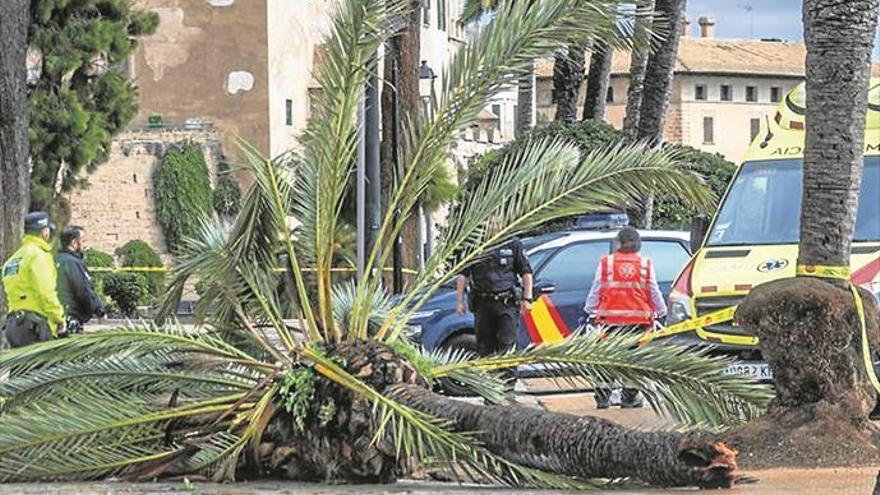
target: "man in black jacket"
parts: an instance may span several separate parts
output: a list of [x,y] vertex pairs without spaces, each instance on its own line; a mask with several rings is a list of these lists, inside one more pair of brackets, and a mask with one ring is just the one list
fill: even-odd
[[104,316],[106,311],[103,303],[96,292],[83,260],[83,253],[85,246],[85,238],[83,228],[72,226],[65,229],[61,235],[61,250],[56,259],[58,278],[57,288],[60,300],[65,309],[69,323],[82,325],[89,321],[93,316]]

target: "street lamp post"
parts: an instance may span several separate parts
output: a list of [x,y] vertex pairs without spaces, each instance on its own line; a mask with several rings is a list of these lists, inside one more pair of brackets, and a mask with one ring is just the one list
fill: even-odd
[[[419,89],[421,101],[425,107],[425,111],[428,118],[432,118],[436,101],[436,91],[435,86],[437,75],[424,59],[419,68]],[[430,256],[433,249],[433,219],[431,211],[424,211],[420,204],[419,209],[420,223],[424,222],[425,230],[424,246],[420,245],[421,254],[420,259],[420,268],[422,268],[424,261]]]

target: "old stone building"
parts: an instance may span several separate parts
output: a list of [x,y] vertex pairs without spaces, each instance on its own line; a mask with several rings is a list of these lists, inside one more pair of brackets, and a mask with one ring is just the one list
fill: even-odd
[[[88,176],[88,188],[71,192],[72,222],[87,228],[96,248],[111,252],[131,239],[143,239],[166,255],[160,228],[156,223],[151,191],[151,176],[165,148],[188,139],[203,144],[209,164],[239,161],[237,139],[242,138],[268,156],[276,156],[296,146],[296,140],[310,117],[314,95],[319,91],[314,76],[320,61],[320,44],[329,31],[333,2],[325,0],[135,0],[136,7],[157,12],[161,21],[155,34],[140,39],[139,46],[127,64],[127,71],[139,90],[139,111],[128,130],[115,139],[109,159]],[[427,0],[423,3],[422,56],[439,76],[435,84],[442,88],[442,68],[466,42],[459,20],[461,8],[459,0]],[[246,186],[249,178],[239,177]]]
[[[805,45],[800,42],[788,42],[775,39],[757,40],[715,39],[714,34],[715,23],[711,17],[699,18],[700,38],[691,38],[686,27],[680,45],[664,135],[669,141],[688,145],[709,152],[718,153],[737,163],[760,126],[760,121],[773,111],[789,90],[804,80]],[[613,57],[611,79],[607,96],[606,120],[618,128],[622,127],[626,107],[630,52],[616,51]],[[542,60],[538,67],[538,104],[539,120],[548,121],[555,117],[555,104],[552,87],[553,60]],[[579,100],[584,101],[584,87]]]

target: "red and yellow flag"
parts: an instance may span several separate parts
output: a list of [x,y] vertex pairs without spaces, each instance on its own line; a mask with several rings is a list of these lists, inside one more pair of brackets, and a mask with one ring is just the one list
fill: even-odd
[[543,295],[532,305],[532,309],[524,315],[525,326],[532,342],[536,344],[558,342],[569,336],[572,332],[559,312],[547,295]]

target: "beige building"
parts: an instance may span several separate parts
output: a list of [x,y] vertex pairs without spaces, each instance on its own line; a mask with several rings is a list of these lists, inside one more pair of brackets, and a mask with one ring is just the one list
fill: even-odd
[[[730,161],[739,162],[748,145],[760,127],[761,120],[771,114],[790,89],[803,81],[806,50],[804,43],[775,40],[734,40],[714,38],[714,21],[710,18],[699,18],[700,38],[691,38],[686,30],[681,41],[664,133],[667,140],[725,156]],[[614,55],[607,101],[606,120],[619,129],[624,119],[629,81],[630,53],[618,51]],[[539,121],[551,121],[556,113],[552,92],[552,59],[539,62],[538,103]],[[584,87],[579,101],[584,99]]]
[[[155,34],[142,38],[126,67],[139,92],[139,112],[127,130],[114,140],[109,160],[88,176],[88,187],[69,194],[72,211],[71,221],[88,229],[94,246],[109,253],[131,239],[143,239],[161,250],[165,249],[152,201],[151,174],[165,150],[174,143],[190,140],[202,145],[212,169],[221,161],[239,161],[237,139],[241,137],[268,156],[276,156],[294,147],[311,114],[314,94],[319,91],[314,76],[320,61],[320,45],[330,29],[333,0],[135,0],[135,7],[157,12],[161,21]],[[442,84],[442,69],[466,41],[459,19],[461,8],[459,0],[423,0],[422,57],[438,73],[437,88]]]

